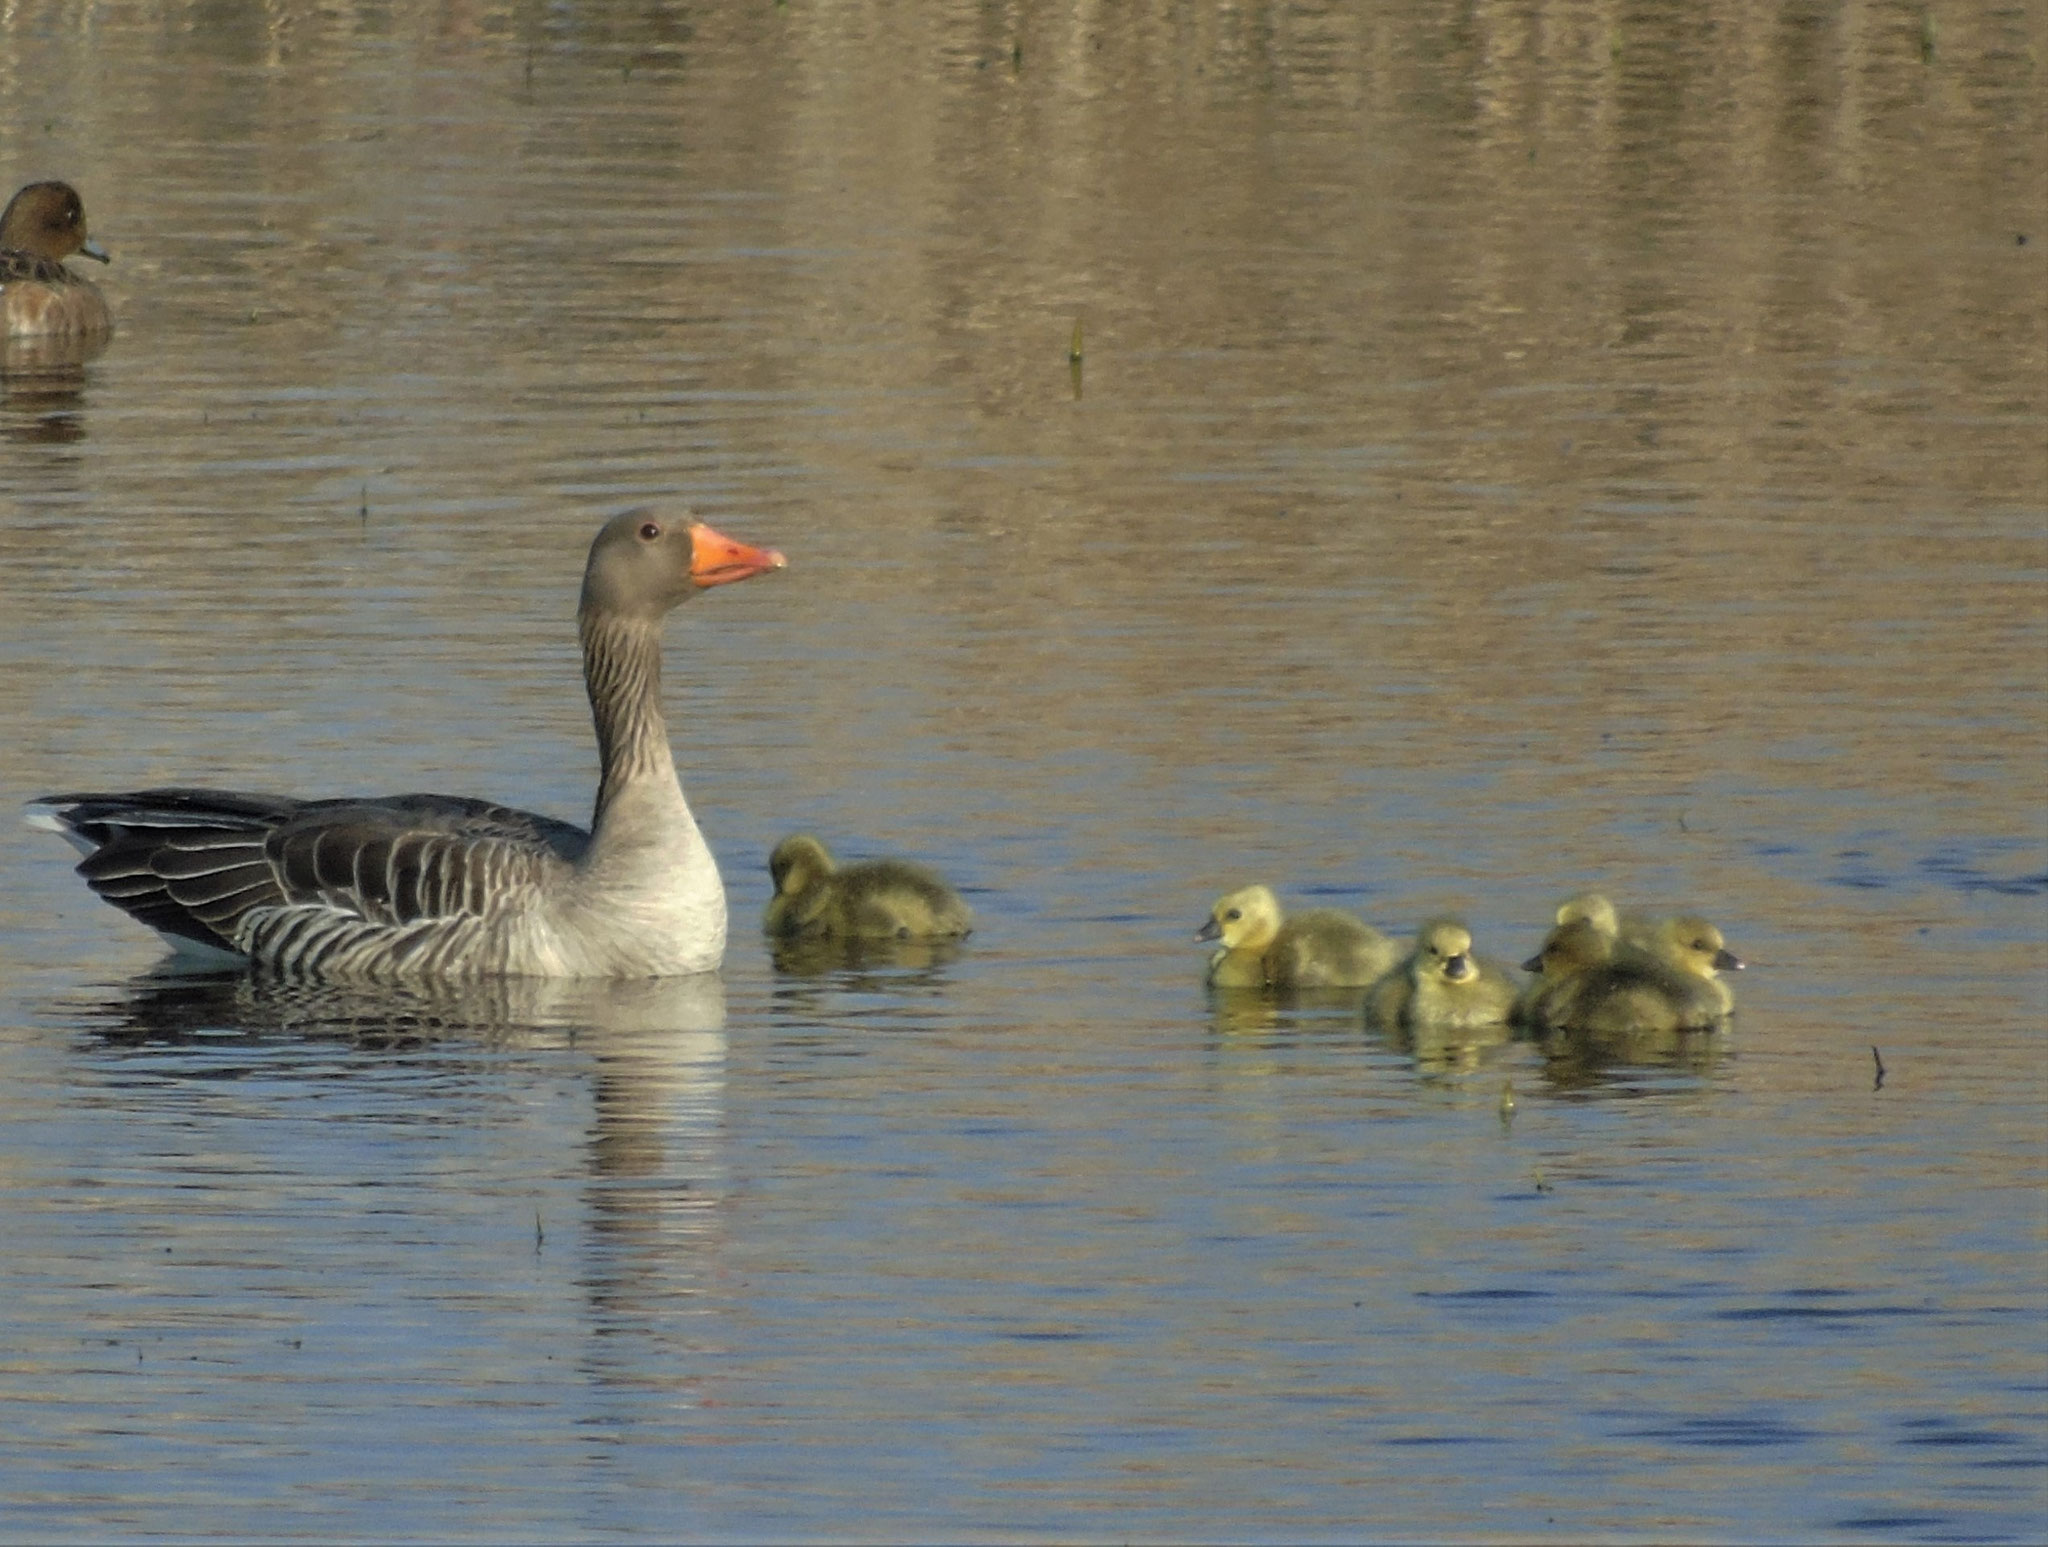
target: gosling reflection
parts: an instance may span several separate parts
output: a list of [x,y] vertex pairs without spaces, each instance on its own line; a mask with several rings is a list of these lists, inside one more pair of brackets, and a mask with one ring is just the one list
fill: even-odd
[[770,956],[777,973],[800,978],[819,978],[836,974],[897,974],[912,980],[940,981],[942,970],[960,957],[964,946],[958,938],[914,939],[868,939],[830,936],[774,942]]
[[1334,1033],[1355,1037],[1365,991],[1354,987],[1297,988],[1233,987],[1211,985],[1207,990],[1214,1034],[1219,1040]]
[[1552,1032],[1538,1038],[1545,1082],[1555,1090],[1607,1089],[1619,1094],[1630,1093],[1645,1071],[1673,1071],[1694,1075],[1708,1074],[1728,1056],[1731,1044],[1724,1028],[1685,1031],[1630,1031],[1599,1034]]

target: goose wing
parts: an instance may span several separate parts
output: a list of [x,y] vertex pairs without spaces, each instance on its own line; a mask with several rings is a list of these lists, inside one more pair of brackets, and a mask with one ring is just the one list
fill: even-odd
[[358,967],[374,967],[376,952],[390,953],[393,968],[460,941],[472,945],[488,923],[534,898],[582,855],[589,836],[574,825],[480,800],[420,794],[384,798],[301,801],[281,797],[168,787],[118,795],[94,794],[46,797],[31,820],[60,831],[87,852],[78,869],[97,894],[163,934],[296,970],[315,970],[337,952],[349,952]]

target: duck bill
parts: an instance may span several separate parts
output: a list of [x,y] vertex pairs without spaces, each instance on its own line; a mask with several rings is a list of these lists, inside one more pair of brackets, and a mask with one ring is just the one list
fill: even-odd
[[81,243],[78,251],[80,255],[94,260],[104,264],[111,263],[111,255],[95,241],[89,239]]
[[692,549],[691,580],[696,587],[705,588],[741,581],[768,571],[785,568],[787,559],[778,550],[754,546],[723,535],[700,521],[691,525]]
[[1213,917],[1204,921],[1197,931],[1196,938],[1200,941],[1212,941],[1220,938],[1222,933],[1221,924]]
[[1744,970],[1745,964],[1740,958],[1725,949],[1716,952],[1711,962],[1715,969],[1724,971],[1735,970]]

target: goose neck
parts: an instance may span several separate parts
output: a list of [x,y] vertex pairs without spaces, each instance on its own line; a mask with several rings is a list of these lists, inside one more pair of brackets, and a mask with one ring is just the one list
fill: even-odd
[[650,787],[665,794],[679,789],[660,699],[661,646],[660,619],[640,619],[586,610],[579,618],[587,686],[599,749],[601,775],[593,822],[594,832],[627,791]]

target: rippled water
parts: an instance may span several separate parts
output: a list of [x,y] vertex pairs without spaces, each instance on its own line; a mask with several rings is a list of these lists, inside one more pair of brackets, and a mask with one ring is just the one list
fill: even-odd
[[[69,176],[84,192],[120,332],[95,361],[0,380],[0,799],[173,780],[314,793],[441,788],[583,817],[596,772],[568,622],[594,525],[631,501],[680,502],[791,555],[790,570],[694,602],[670,627],[670,697],[687,787],[726,870],[736,927],[723,980],[399,997],[159,975],[153,939],[90,897],[47,834],[0,847],[0,1536],[49,1537],[1653,1538],[2032,1541],[2048,1530],[2048,1294],[2043,1291],[2048,917],[2042,113],[2035,12],[1817,8],[875,7],[21,8],[0,40],[0,127],[13,177]],[[1192,932],[1217,892],[1255,878],[1400,930],[1456,906],[1498,957],[1527,955],[1558,897],[1583,885],[1708,912],[1750,963],[1729,1033],[1591,1059],[1383,1043],[1346,1004],[1210,1000]],[[779,971],[754,933],[770,844],[802,825],[851,854],[911,853],[966,885],[982,926],[957,953]]]

